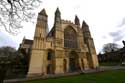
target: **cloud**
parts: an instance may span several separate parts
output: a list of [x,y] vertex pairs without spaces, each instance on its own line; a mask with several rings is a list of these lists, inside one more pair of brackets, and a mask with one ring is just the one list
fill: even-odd
[[121,41],[123,37],[124,36],[120,35],[116,37],[115,36],[113,40],[114,42]]
[[114,32],[110,32],[109,35],[113,38],[113,42],[121,41],[124,36],[123,35],[123,31],[122,30],[118,30]]
[[6,34],[2,32],[0,32],[0,47],[3,46],[9,46],[16,47],[17,45],[17,44],[14,40],[13,41],[11,37]]
[[123,18],[121,22],[118,26],[119,27],[121,27],[125,25],[125,18]]
[[120,35],[122,31],[121,30],[117,30],[119,31],[111,32],[109,34],[110,36],[115,37]]
[[119,25],[115,27],[119,27],[117,28],[118,30],[113,31],[115,32],[110,32],[109,35],[113,38],[113,42],[121,41],[120,42],[124,39],[125,33],[124,34],[125,28],[125,26],[124,28],[125,24],[125,18],[122,18],[122,20],[119,24]]
[[107,39],[107,37],[106,36],[102,36],[103,39]]

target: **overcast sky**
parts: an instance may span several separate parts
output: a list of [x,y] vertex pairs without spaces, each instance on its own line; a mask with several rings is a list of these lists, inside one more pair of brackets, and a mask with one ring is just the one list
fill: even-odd
[[[61,17],[62,19],[71,20],[73,23],[74,21],[75,15],[77,15],[79,17],[80,21],[81,24],[83,20],[85,20],[89,26],[91,33],[92,37],[93,37],[97,53],[100,52],[104,44],[109,43],[116,43],[122,46],[122,40],[125,40],[125,8],[125,0],[43,0],[43,1],[39,10],[38,11],[42,10],[42,8],[45,8],[48,15],[48,26],[50,30],[52,26],[54,19],[54,12],[58,6],[61,12]],[[17,36],[14,36],[7,33],[6,33],[3,28],[1,32],[0,30],[0,46],[10,45],[16,48],[18,48],[19,44],[22,40],[24,36],[29,39],[33,39],[33,37],[35,29],[35,24],[29,23],[24,23],[24,27]],[[35,20],[36,22],[36,19]]]

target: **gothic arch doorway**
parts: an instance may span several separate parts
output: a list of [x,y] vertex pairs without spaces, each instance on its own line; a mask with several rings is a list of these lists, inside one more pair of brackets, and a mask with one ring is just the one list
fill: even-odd
[[71,51],[69,54],[69,72],[79,71],[80,67],[79,66],[79,58],[78,54],[74,51]]
[[53,74],[54,72],[54,51],[50,49],[49,49],[47,53],[47,59],[48,63],[47,61],[48,65],[47,63],[47,69],[46,67],[47,71],[47,74]]
[[48,64],[47,69],[47,74],[52,74],[52,65],[50,64]]

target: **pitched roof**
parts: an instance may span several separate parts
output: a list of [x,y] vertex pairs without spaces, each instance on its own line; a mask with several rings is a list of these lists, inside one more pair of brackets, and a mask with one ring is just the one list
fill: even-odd
[[32,45],[33,44],[33,40],[25,39],[24,42],[24,44],[28,44]]
[[49,33],[48,32],[47,37],[54,37],[54,32],[55,34],[54,26]]

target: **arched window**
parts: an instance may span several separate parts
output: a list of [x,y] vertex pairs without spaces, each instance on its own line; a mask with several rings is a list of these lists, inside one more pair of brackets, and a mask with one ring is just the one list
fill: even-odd
[[68,28],[64,29],[64,47],[71,48],[77,48],[77,35],[75,30],[71,27],[66,27]]

